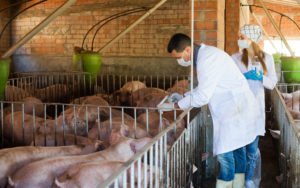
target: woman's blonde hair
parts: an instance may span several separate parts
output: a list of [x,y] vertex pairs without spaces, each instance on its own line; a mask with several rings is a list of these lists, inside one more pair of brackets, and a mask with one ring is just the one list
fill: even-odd
[[[255,56],[257,56],[263,68],[263,73],[264,75],[268,73],[267,67],[265,61],[265,52],[260,48],[258,44],[252,41],[251,44],[252,47],[254,51]],[[247,49],[243,49],[242,57],[242,61],[244,65],[245,65],[247,69],[249,64],[248,59],[248,53]]]

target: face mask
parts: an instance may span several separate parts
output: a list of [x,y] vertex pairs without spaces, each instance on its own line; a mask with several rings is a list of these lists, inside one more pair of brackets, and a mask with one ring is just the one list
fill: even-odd
[[[187,63],[183,58],[182,56],[180,59],[177,59],[178,64],[182,66],[186,67],[191,65],[191,61],[187,61]],[[184,50],[184,52],[185,52],[185,51]]]
[[250,46],[247,42],[247,40],[238,40],[238,46],[242,49],[246,49],[250,47]]

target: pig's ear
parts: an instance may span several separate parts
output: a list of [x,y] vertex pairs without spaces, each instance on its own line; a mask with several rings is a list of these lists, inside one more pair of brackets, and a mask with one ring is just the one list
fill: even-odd
[[125,137],[129,137],[130,135],[130,129],[127,125],[123,124],[121,124],[120,131],[121,136]]
[[136,153],[136,152],[141,150],[144,146],[151,142],[152,139],[147,137],[139,139],[135,139],[134,141],[134,139],[131,141],[130,146],[133,152]]
[[55,178],[55,185],[60,188],[66,188],[67,186],[67,182],[59,182],[57,178]]
[[116,144],[121,136],[119,131],[118,131],[114,129],[113,129],[111,133],[109,143],[110,141],[110,145],[112,145]]
[[170,127],[170,123],[166,118],[162,118],[162,128],[163,130],[167,128],[169,125]]

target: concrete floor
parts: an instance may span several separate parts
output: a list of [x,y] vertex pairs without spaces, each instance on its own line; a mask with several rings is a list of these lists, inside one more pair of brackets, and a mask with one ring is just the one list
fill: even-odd
[[[260,137],[259,146],[261,153],[262,164],[261,177],[261,181],[260,188],[279,188],[280,186],[275,179],[280,173],[279,169],[277,145],[278,144],[277,140],[273,139],[268,130],[269,128],[274,129],[276,129],[276,126],[274,126],[274,120],[273,120],[271,115],[267,113],[266,116],[267,120],[266,127],[266,133],[264,137]],[[206,179],[202,181],[202,185],[197,187],[206,188],[214,188],[215,186],[215,178],[210,178],[212,179]]]

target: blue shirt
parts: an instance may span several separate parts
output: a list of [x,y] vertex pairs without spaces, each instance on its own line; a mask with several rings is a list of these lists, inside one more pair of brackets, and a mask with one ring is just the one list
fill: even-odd
[[198,53],[201,47],[201,45],[195,45],[194,55],[195,53],[194,58],[194,66],[196,69],[197,65]]

